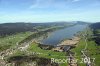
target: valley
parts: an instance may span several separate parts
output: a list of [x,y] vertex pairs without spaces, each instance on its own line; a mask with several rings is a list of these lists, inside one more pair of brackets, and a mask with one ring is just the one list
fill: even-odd
[[[0,41],[0,64],[3,66],[88,66],[99,66],[99,60],[100,54],[99,56],[100,51],[99,50],[100,48],[97,43],[98,43],[98,41],[95,36],[95,35],[99,35],[99,28],[97,31],[95,28],[96,32],[92,30],[94,29],[88,26],[86,29],[81,30],[81,31],[77,29],[77,31],[71,35],[65,32],[66,29],[66,32],[68,28],[72,28],[75,32],[75,27],[74,28],[74,29],[71,27],[75,26],[77,26],[73,23],[72,25],[72,23],[68,24],[62,23],[61,24],[53,23],[54,24],[49,24],[49,28],[47,25],[48,25],[47,23],[45,29],[43,23],[42,26],[38,25],[39,26],[34,27],[34,30],[17,33],[11,34],[9,36],[9,31],[8,34],[4,35],[1,34]],[[54,36],[54,38],[58,37],[53,35],[58,32],[60,33],[58,35],[59,37],[61,33],[59,31],[63,31],[64,29],[65,35],[67,34],[71,36],[71,38],[67,38],[67,36],[64,36],[64,38],[60,40],[56,39],[58,40],[54,42],[55,39],[50,39],[52,38],[50,37]],[[60,63],[57,61],[55,61],[59,63],[57,63],[53,62],[52,64],[50,60],[54,58],[55,59],[63,59],[65,61],[64,59],[68,60],[65,62],[67,63]],[[84,58],[90,58],[90,61],[89,59],[85,62],[84,63]],[[57,50],[53,50],[55,47],[56,49],[58,45],[59,48],[57,52]],[[42,42],[42,40],[46,40],[46,42]],[[75,61],[78,59],[78,60],[76,63]],[[53,40],[53,44],[51,44],[52,42]],[[73,35],[74,37],[72,40]],[[78,40],[74,39],[77,38]],[[75,37],[76,35],[78,37]],[[59,45],[56,44],[60,43],[59,44]],[[59,50],[61,49],[62,51]],[[72,41],[72,45],[71,43]],[[66,49],[68,50],[65,50]]]

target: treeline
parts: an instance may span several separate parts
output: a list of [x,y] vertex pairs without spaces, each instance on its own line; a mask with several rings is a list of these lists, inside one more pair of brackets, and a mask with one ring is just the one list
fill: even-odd
[[93,29],[94,36],[96,37],[93,38],[98,46],[99,44],[100,46],[100,22],[96,23],[94,23],[89,26]]

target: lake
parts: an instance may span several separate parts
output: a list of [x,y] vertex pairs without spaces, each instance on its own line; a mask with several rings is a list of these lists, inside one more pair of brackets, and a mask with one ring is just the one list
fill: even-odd
[[48,38],[42,40],[41,42],[42,44],[51,45],[56,45],[60,43],[58,42],[60,42],[64,39],[69,39],[73,37],[77,32],[81,31],[86,28],[87,25],[73,25],[75,26],[68,27],[63,29],[57,30],[53,32],[48,36],[50,37],[46,37]]

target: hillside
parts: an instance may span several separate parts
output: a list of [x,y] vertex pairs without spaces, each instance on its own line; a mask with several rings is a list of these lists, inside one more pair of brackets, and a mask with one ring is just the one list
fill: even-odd
[[[54,22],[55,23],[8,23],[0,24],[0,36],[11,35],[17,33],[29,31],[34,31],[32,32],[37,31],[37,28],[39,28],[39,29],[47,27],[56,26],[65,26],[70,24],[68,23],[62,22],[58,23]],[[37,27],[37,26],[38,26],[39,27]]]
[[94,23],[90,25],[91,29],[93,29],[93,32],[95,37],[93,38],[97,44],[98,45],[100,45],[100,22],[96,23]]

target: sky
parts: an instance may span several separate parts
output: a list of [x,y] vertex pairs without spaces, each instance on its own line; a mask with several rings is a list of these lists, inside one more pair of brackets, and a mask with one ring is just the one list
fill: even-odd
[[100,0],[0,0],[0,23],[11,22],[48,22],[63,21],[79,21],[94,22],[100,22]]

